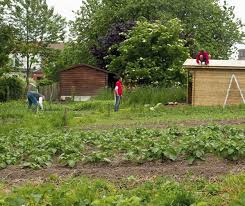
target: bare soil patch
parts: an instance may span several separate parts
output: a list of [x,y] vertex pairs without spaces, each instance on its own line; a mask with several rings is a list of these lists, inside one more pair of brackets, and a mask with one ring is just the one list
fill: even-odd
[[176,179],[182,179],[188,175],[192,177],[205,177],[211,179],[224,175],[231,173],[233,174],[237,174],[245,171],[245,161],[235,162],[231,162],[224,160],[219,159],[215,157],[209,157],[204,161],[199,161],[192,165],[188,165],[187,161],[166,162],[162,163],[158,161],[159,162],[146,162],[143,164],[129,163],[123,162],[115,164],[105,164],[101,163],[97,164],[79,164],[74,168],[68,168],[57,164],[50,167],[38,170],[24,169],[15,166],[11,166],[7,168],[0,171],[0,181],[6,182],[9,186],[12,185],[17,185],[28,182],[41,182],[45,181],[50,178],[51,174],[63,178],[73,177],[80,176],[86,176],[94,178],[101,178],[106,179],[110,181],[117,182],[130,176],[133,176],[140,180],[144,181],[153,178],[157,176],[168,176],[172,177]]
[[230,126],[239,125],[245,125],[245,118],[240,118],[238,119],[222,119],[202,120],[193,120],[175,121],[171,121],[156,123],[133,123],[127,124],[103,125],[104,124],[96,125],[85,126],[81,129],[88,130],[107,130],[119,128],[143,128],[162,129],[167,128],[172,126],[185,127],[190,127],[203,126],[212,124],[223,125],[232,125]]

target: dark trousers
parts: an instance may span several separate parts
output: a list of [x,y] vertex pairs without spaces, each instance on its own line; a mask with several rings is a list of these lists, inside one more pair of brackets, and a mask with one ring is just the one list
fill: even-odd
[[121,100],[121,96],[116,95],[115,103],[114,110],[116,113],[119,109],[120,101]]
[[33,94],[28,92],[27,95],[28,101],[28,105],[29,109],[32,105],[33,104],[36,108],[38,105],[38,103],[36,98]]

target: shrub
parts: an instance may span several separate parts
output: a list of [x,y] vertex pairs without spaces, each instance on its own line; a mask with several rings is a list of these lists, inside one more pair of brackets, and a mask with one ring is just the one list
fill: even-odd
[[51,85],[55,82],[54,81],[47,79],[40,79],[42,80],[38,80],[38,86],[42,86]]
[[15,100],[19,99],[23,96],[24,92],[24,82],[20,79],[16,77],[1,77],[0,80],[0,101],[2,102],[10,100]]

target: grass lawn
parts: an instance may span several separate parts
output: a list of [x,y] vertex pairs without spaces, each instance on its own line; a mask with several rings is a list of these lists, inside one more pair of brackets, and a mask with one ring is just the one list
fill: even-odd
[[[66,125],[70,128],[107,129],[118,127],[160,127],[175,126],[188,127],[204,123],[207,124],[218,123],[214,120],[226,120],[223,124],[232,124],[232,121],[240,120],[241,121],[234,124],[240,127],[243,127],[245,114],[245,106],[237,106],[227,107],[224,109],[221,107],[193,107],[188,105],[166,106],[161,105],[158,107],[153,109],[153,105],[145,106],[137,105],[133,106],[121,105],[120,111],[116,113],[113,110],[113,101],[97,101],[76,103],[60,104],[45,104],[45,111],[41,111],[36,114],[27,109],[25,102],[18,101],[20,102],[11,102],[3,104],[0,104],[0,121],[4,126],[0,130],[5,130],[9,128],[22,128],[43,129],[47,128],[52,129],[59,129]],[[67,115],[64,120],[65,109],[67,109]]]

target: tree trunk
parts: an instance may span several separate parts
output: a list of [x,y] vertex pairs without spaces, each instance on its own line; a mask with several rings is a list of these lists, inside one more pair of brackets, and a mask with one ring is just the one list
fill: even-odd
[[30,60],[29,53],[27,53],[27,57],[26,55],[27,59],[26,70],[26,93],[27,93],[29,85],[29,81],[30,71],[30,66],[29,62]]

